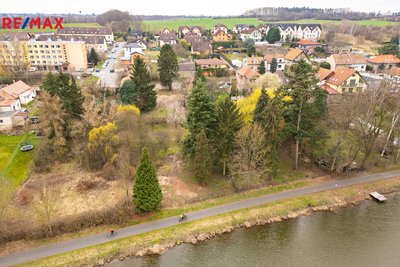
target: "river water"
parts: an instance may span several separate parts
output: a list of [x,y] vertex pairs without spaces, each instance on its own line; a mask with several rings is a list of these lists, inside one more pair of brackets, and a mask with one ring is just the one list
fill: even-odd
[[351,206],[340,209],[336,213],[322,212],[268,225],[236,230],[218,237],[196,245],[185,244],[174,247],[162,255],[133,258],[120,262],[107,265],[114,267],[137,266],[200,266],[279,266],[335,266],[344,267],[387,266],[400,267],[400,195],[390,196],[386,203],[378,203],[371,201],[366,201],[357,206]]

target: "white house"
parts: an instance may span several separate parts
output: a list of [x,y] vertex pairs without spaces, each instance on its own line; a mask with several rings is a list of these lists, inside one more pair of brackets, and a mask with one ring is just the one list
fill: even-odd
[[283,71],[285,68],[285,57],[284,55],[274,54],[267,54],[264,58],[266,71],[270,71],[271,69],[271,63],[273,58],[275,58],[277,62],[277,66],[276,70],[278,70]]
[[262,33],[256,28],[251,28],[253,29],[243,30],[241,31],[240,36],[241,40],[245,41],[251,39],[258,42],[262,40]]
[[228,33],[228,29],[227,26],[226,26],[223,24],[218,24],[214,26],[212,30],[212,34],[214,34],[218,32],[218,31],[222,31],[225,32],[226,35]]
[[367,62],[366,58],[362,55],[360,54],[348,53],[344,53],[342,54],[332,54],[331,56],[327,57],[326,61],[330,64],[331,68],[329,69],[334,70],[335,70],[340,67],[345,67],[352,68],[358,72],[362,72],[366,71]]
[[293,39],[294,38],[298,39],[302,39],[314,41],[318,41],[319,40],[321,36],[322,28],[320,24],[266,24],[267,28],[265,32],[266,35],[271,27],[275,27],[279,29],[281,36],[281,40],[284,41],[289,41]]
[[142,48],[142,46],[137,43],[129,43],[124,46],[124,58],[130,58],[131,54],[137,52],[143,53]]
[[166,44],[168,44],[173,45],[177,43],[176,40],[176,34],[174,33],[161,33],[159,37],[159,41],[160,47],[161,47]]
[[0,89],[0,94],[4,95],[3,96],[7,95],[19,100],[21,104],[26,104],[32,101],[36,96],[36,90],[28,85],[21,81],[17,81],[19,82],[15,82],[12,84]]
[[245,24],[236,24],[233,28],[233,32],[237,34],[241,33],[243,30],[247,30],[249,29],[249,25]]
[[138,39],[132,42],[138,45],[143,49],[141,50],[145,50],[147,49],[147,45],[146,41],[145,41],[142,39]]
[[15,97],[0,89],[0,130],[7,130],[11,128],[16,125],[23,125],[26,117],[28,117],[26,113],[21,112],[21,104],[20,99]]

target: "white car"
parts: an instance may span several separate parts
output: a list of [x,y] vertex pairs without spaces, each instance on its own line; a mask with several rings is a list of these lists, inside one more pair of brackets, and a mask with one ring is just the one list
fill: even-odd
[[115,55],[111,58],[116,59],[117,59],[117,55],[116,57]]

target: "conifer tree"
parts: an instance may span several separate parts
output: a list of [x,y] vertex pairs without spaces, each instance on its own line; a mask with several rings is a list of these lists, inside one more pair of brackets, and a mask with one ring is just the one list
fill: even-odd
[[219,103],[217,107],[217,140],[216,145],[219,159],[222,161],[223,169],[223,175],[227,174],[226,173],[226,162],[235,147],[235,137],[237,133],[243,126],[243,121],[240,113],[234,102],[228,97],[224,101]]
[[120,98],[121,102],[125,105],[132,105],[134,104],[135,90],[136,92],[135,85],[131,80],[126,80],[122,85],[119,91],[120,93]]
[[271,73],[275,73],[277,69],[277,60],[276,58],[272,58],[270,65],[270,71]]
[[261,90],[261,94],[257,101],[256,107],[253,113],[253,121],[258,123],[261,125],[265,122],[264,119],[265,110],[268,104],[269,100],[269,98],[264,87]]
[[261,61],[261,63],[258,69],[258,72],[261,74],[265,74],[266,71],[265,66],[265,61],[263,61],[265,60]]
[[185,156],[192,158],[194,157],[195,144],[198,136],[200,134],[201,130],[205,130],[208,139],[212,142],[215,137],[216,121],[216,117],[214,104],[211,97],[207,92],[205,88],[204,82],[198,79],[190,94],[188,103],[189,111],[187,114],[186,120],[185,127],[189,132],[183,141],[182,146],[182,150]]
[[92,49],[91,47],[90,53],[88,55],[88,62],[92,63],[94,67],[95,66],[96,66],[99,61],[99,56],[93,47]]
[[210,177],[211,173],[211,153],[206,134],[204,130],[204,128],[200,133],[198,137],[195,145],[195,149],[194,168],[194,174],[197,181],[203,186],[205,185],[205,182],[208,177]]
[[168,44],[165,44],[162,48],[161,47],[160,54],[158,57],[158,67],[160,79],[160,81],[163,86],[168,86],[169,90],[173,89],[172,88],[172,84],[173,80],[177,75],[178,71],[178,63],[177,56],[175,52],[172,47]]
[[156,105],[156,93],[154,89],[155,85],[152,81],[150,73],[144,61],[140,58],[136,58],[133,66],[131,72],[131,79],[134,85],[133,88],[133,104],[137,106],[142,112],[151,111]]
[[161,203],[162,197],[162,192],[157,177],[156,170],[152,163],[147,151],[144,147],[141,154],[139,165],[136,171],[136,178],[134,186],[134,201],[137,211],[141,213],[152,211],[157,209]]

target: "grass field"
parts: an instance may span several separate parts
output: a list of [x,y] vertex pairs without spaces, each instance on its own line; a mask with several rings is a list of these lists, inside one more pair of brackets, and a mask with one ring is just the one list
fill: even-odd
[[[97,23],[64,23],[62,24],[64,28],[67,27],[85,27],[89,28],[98,27],[103,27]],[[53,29],[48,29],[48,28],[46,29],[30,29],[18,30],[16,31],[33,32],[54,32],[57,30]],[[14,32],[17,30],[4,29],[0,29],[0,33]]]
[[27,152],[21,152],[19,148],[20,148],[20,143],[24,141],[31,141],[35,146],[36,137],[33,135],[24,135],[16,136],[0,135],[0,174],[4,175],[4,176],[13,188],[15,188],[23,182],[27,175],[29,171],[29,166],[32,161],[33,151]]
[[333,23],[337,24],[338,23],[351,22],[359,25],[372,26],[379,26],[383,27],[389,25],[396,25],[400,23],[396,22],[392,22],[379,20],[370,20],[348,21],[319,20],[311,20],[313,19],[305,20],[289,21],[267,22],[262,21],[256,18],[228,18],[224,19],[202,18],[195,18],[191,19],[185,19],[163,20],[155,20],[143,21],[150,31],[158,31],[166,27],[171,29],[178,30],[178,27],[185,25],[200,26],[206,29],[210,29],[218,23],[222,23],[226,25],[229,29],[233,29],[235,24],[241,24],[258,25],[264,23],[313,23],[318,24]]

